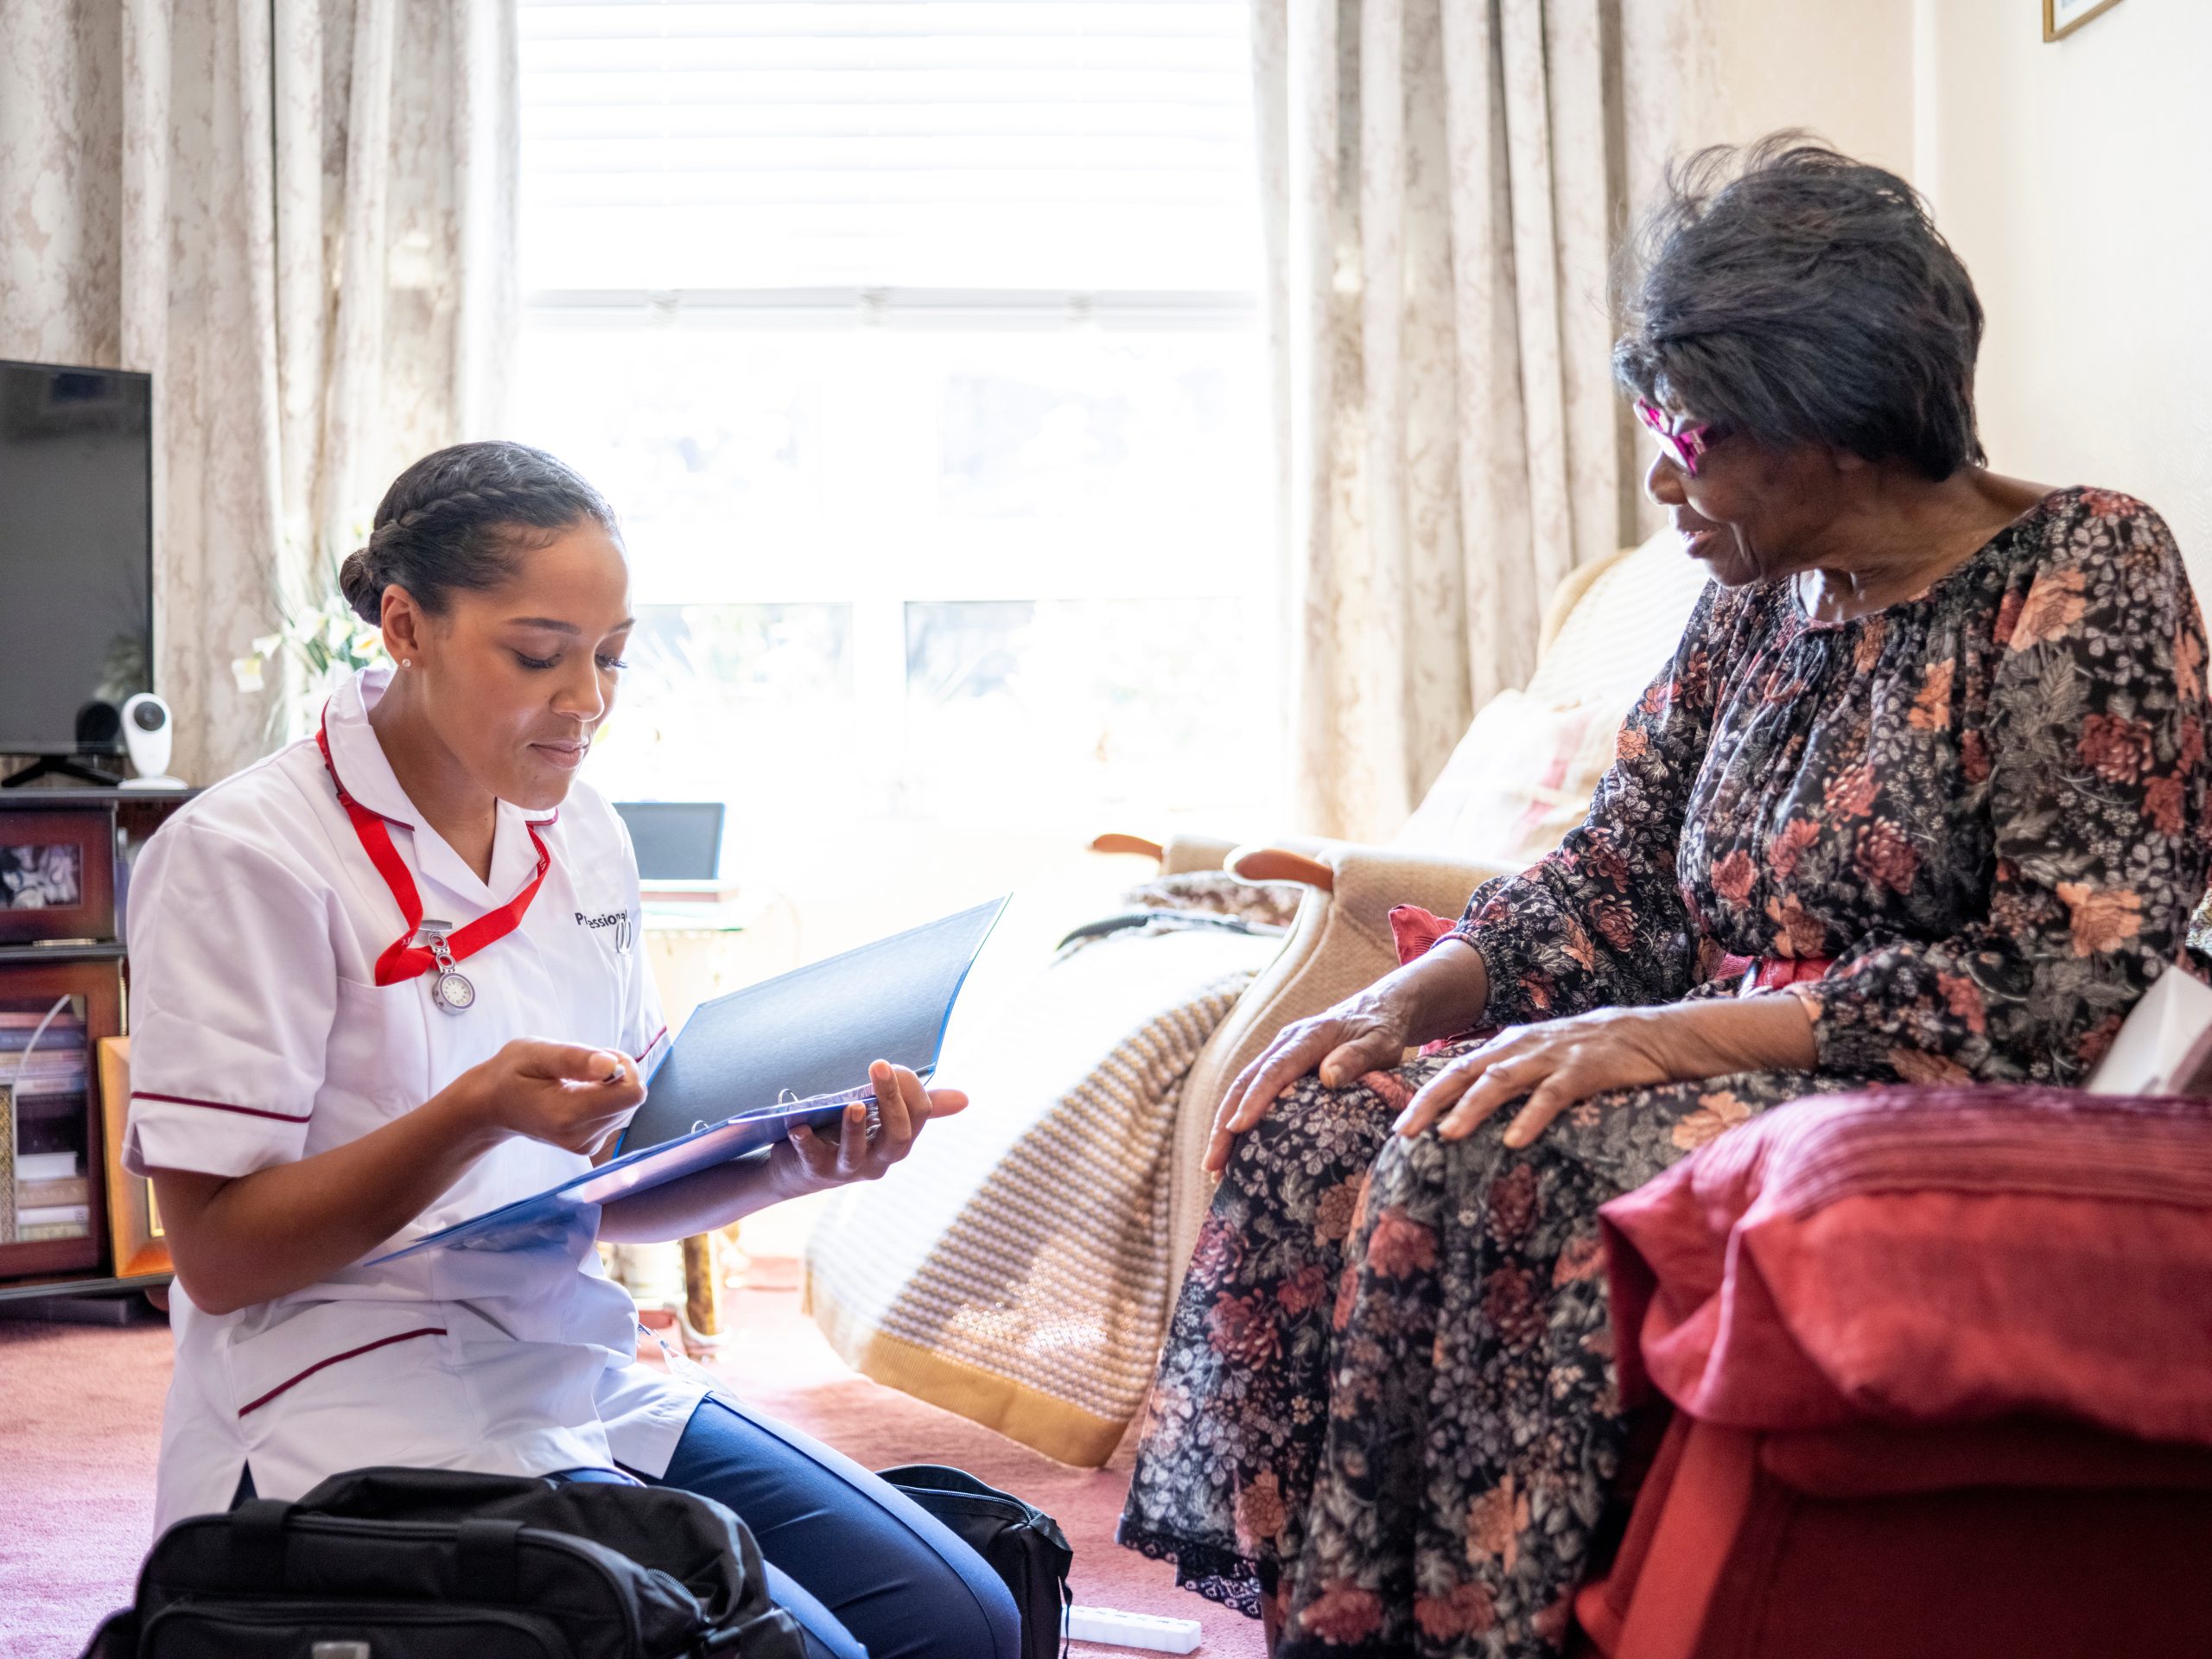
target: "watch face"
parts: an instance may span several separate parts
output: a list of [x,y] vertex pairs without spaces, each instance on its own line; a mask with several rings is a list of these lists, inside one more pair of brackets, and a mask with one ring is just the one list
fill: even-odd
[[455,1012],[462,1011],[472,1006],[475,997],[475,991],[472,982],[457,972],[448,972],[438,976],[434,988],[435,998],[447,1009]]
[[133,723],[142,730],[149,732],[158,731],[165,723],[167,715],[160,704],[150,702],[139,702],[132,711]]

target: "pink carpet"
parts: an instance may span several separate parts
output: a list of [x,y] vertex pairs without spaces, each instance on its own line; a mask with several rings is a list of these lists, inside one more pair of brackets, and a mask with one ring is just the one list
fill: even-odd
[[[168,1331],[158,1323],[118,1330],[0,1321],[0,1652],[13,1659],[74,1659],[100,1616],[130,1599],[149,1529],[161,1406],[171,1365]],[[1127,1482],[1126,1468],[1085,1471],[1061,1465],[981,1427],[867,1381],[843,1367],[799,1312],[792,1292],[746,1291],[731,1299],[732,1351],[718,1367],[747,1402],[875,1468],[919,1459],[957,1465],[1035,1503],[1060,1520],[1076,1549],[1073,1585],[1077,1602],[1198,1618],[1205,1633],[1200,1652],[1221,1659],[1256,1659],[1264,1651],[1258,1625],[1173,1587],[1170,1569],[1114,1546],[1111,1535]],[[1076,1654],[1103,1655],[1130,1651],[1077,1643]]]

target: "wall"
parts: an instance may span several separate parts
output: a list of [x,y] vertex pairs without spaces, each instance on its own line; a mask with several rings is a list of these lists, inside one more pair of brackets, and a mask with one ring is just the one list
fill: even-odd
[[2060,42],[2042,41],[2039,0],[1707,0],[1703,7],[1622,0],[1628,35],[1694,29],[1681,84],[1625,87],[1632,174],[1645,170],[1662,134],[1692,143],[1746,139],[1782,126],[1807,126],[1848,152],[1904,172],[1930,197],[1940,225],[1970,268],[1989,317],[1978,389],[1983,433],[1994,467],[2056,486],[2089,481],[2141,495],[2173,525],[2201,593],[2212,593],[2212,121],[2204,115],[2204,86],[2212,69],[2212,0],[2126,0]]
[[1913,149],[1913,0],[1616,0],[1624,66],[1622,92],[1629,197],[1631,206],[1647,200],[1656,174],[1670,156],[1704,144],[1747,142],[1783,128],[1806,128],[1847,152],[1904,172],[1911,165]]
[[2204,0],[2126,0],[2061,41],[2043,43],[2035,0],[1917,0],[1915,176],[1974,278],[1989,318],[1978,392],[1985,440],[1996,468],[2057,486],[2086,481],[2130,491],[2158,507],[2178,537],[2201,595],[2212,591],[2212,125],[2205,118],[2205,83],[2212,65],[2212,6]]
[[1713,116],[1713,137],[1741,142],[1785,127],[1805,127],[1854,157],[1904,173],[1913,165],[1913,0],[1711,0],[1716,79],[1722,92]]

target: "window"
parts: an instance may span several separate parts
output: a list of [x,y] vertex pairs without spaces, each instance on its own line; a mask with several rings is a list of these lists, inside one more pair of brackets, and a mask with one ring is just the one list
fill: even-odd
[[1003,873],[1106,826],[1243,823],[1270,804],[1280,760],[1268,534],[1245,0],[1031,0],[602,4],[523,0],[524,280],[527,296],[518,428],[591,476],[622,513],[641,609],[622,701],[593,766],[615,796],[717,796],[732,803],[726,870],[766,868],[780,885],[830,884],[901,836],[894,863],[956,902]]

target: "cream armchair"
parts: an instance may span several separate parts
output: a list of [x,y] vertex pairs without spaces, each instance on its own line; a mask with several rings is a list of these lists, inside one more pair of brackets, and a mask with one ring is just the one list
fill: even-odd
[[1212,1194],[1198,1159],[1228,1084],[1287,1020],[1317,1012],[1382,974],[1395,962],[1388,912],[1402,903],[1452,915],[1480,881],[1541,857],[1583,816],[1624,715],[1675,643],[1703,578],[1669,537],[1578,575],[1555,603],[1532,683],[1485,705],[1413,817],[1387,847],[1304,840],[1240,849],[1220,839],[1101,836],[1101,851],[1147,854],[1171,874],[1228,869],[1255,881],[1299,883],[1299,899],[1285,937],[1176,920],[1101,936],[1027,977],[979,1025],[971,1001],[948,1036],[947,1075],[959,1075],[978,1103],[960,1133],[930,1136],[917,1148],[896,1206],[840,1195],[807,1245],[805,1284],[812,1316],[838,1353],[863,1373],[1080,1465],[1104,1462],[1140,1409],[1170,1303]]
[[1410,903],[1446,916],[1459,912],[1476,886],[1513,866],[1351,844],[1325,849],[1317,856],[1266,848],[1232,855],[1225,868],[1246,880],[1298,880],[1306,886],[1300,908],[1281,952],[1245,992],[1194,1063],[1183,1087],[1170,1163],[1170,1256],[1178,1286],[1212,1196],[1213,1180],[1200,1166],[1215,1113],[1234,1079],[1284,1025],[1319,1012],[1380,977],[1398,964],[1388,915],[1392,907]]
[[1677,643],[1705,578],[1669,532],[1574,573],[1555,595],[1545,621],[1539,668],[1526,691],[1504,693],[1480,713],[1414,817],[1389,845],[1370,846],[1292,838],[1246,848],[1196,836],[1157,842],[1130,835],[1102,836],[1091,844],[1098,852],[1143,854],[1158,859],[1164,873],[1223,868],[1247,880],[1298,882],[1304,896],[1281,950],[1239,1000],[1198,1056],[1182,1089],[1170,1162],[1169,1251],[1177,1285],[1211,1200],[1213,1183],[1199,1164],[1215,1114],[1231,1082],[1286,1023],[1319,1012],[1387,972],[1397,963],[1388,912],[1408,903],[1445,915],[1457,914],[1478,885],[1538,858],[1581,818],[1622,718]]

